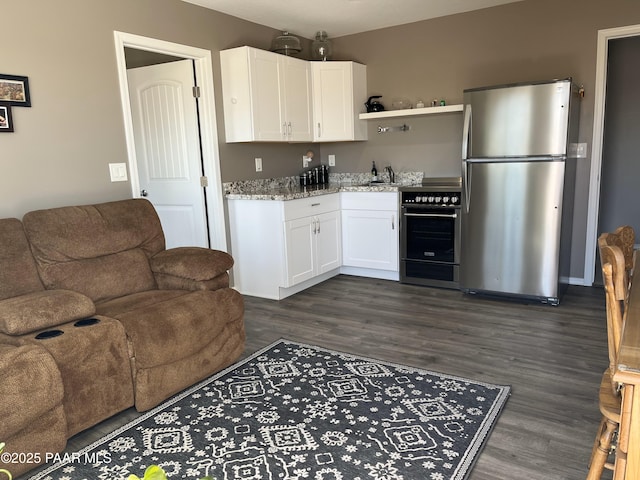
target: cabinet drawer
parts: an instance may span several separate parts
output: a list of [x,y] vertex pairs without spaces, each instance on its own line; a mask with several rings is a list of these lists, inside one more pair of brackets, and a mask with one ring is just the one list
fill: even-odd
[[341,192],[341,205],[343,210],[361,210],[384,211],[398,211],[398,192]]
[[339,194],[334,194],[322,195],[283,202],[284,204],[284,219],[285,221],[329,212],[339,210],[340,208],[340,199]]

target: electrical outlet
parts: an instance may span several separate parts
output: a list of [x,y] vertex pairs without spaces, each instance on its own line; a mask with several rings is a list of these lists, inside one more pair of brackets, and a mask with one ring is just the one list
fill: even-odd
[[328,162],[329,166],[335,166],[335,155],[331,154],[332,155],[328,155]]
[[255,166],[256,172],[261,172],[262,170],[262,158],[256,157],[255,160]]
[[303,168],[307,168],[308,167],[310,162],[311,162],[312,158],[305,155],[303,155],[302,158],[303,164]]

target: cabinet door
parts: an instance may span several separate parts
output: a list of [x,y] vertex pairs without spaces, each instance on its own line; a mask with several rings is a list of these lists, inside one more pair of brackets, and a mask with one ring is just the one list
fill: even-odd
[[343,224],[342,231],[343,247],[343,265],[357,267],[383,270],[398,271],[399,242],[397,216],[395,212],[389,211],[355,210],[343,210],[342,214]]
[[309,62],[303,60],[281,56],[282,76],[284,78],[283,87],[284,104],[285,108],[284,117],[287,140],[292,141],[313,141],[312,120],[311,91],[311,71]]
[[341,230],[341,217],[339,211],[322,214],[317,216],[316,225],[316,254],[318,270],[317,274],[321,274],[340,267],[342,263]]
[[261,141],[281,141],[286,139],[283,127],[285,123],[284,111],[283,82],[282,73],[280,63],[280,55],[252,48],[249,52],[250,72],[250,90],[252,109],[252,118],[254,134],[254,140]]
[[305,217],[285,222],[285,231],[286,283],[285,287],[289,287],[315,276],[317,270],[315,252],[315,248],[316,226],[315,217]]
[[334,141],[367,140],[367,122],[359,119],[357,115],[364,110],[364,104],[366,100],[366,67],[358,63],[344,61],[340,62],[311,62],[312,78],[313,120],[313,132],[315,141]]
[[352,101],[352,76],[349,62],[316,62],[312,64],[313,86],[314,139],[318,141],[332,141],[353,139],[354,118],[351,109]]

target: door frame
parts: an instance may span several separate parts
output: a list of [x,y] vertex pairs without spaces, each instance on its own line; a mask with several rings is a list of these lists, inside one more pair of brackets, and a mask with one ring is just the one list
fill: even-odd
[[199,104],[199,119],[201,127],[201,145],[204,173],[208,180],[208,186],[204,190],[207,206],[207,219],[209,226],[209,239],[211,248],[227,251],[227,240],[224,210],[215,106],[215,101],[211,52],[204,49],[118,31],[114,31],[114,37],[126,142],[129,164],[131,189],[133,198],[140,198],[140,185],[129,93],[125,55],[125,47],[155,52],[193,60],[200,93]]
[[591,162],[586,235],[586,243],[583,284],[588,287],[593,285],[595,273],[596,249],[598,233],[598,221],[600,202],[601,175],[604,135],[604,120],[607,84],[608,46],[609,40],[636,36],[640,35],[640,24],[622,27],[600,30],[598,32],[595,93],[594,108],[594,119]]

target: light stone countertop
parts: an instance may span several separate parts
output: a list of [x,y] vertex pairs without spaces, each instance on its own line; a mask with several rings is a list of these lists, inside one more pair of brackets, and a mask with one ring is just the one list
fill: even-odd
[[388,178],[382,178],[384,183],[368,184],[369,174],[330,174],[329,184],[300,187],[298,177],[285,177],[276,179],[254,180],[227,183],[223,184],[226,200],[269,200],[284,201],[342,192],[397,192],[399,187],[404,186],[420,185],[423,177],[423,172],[403,172],[396,174],[396,183],[388,183]]

